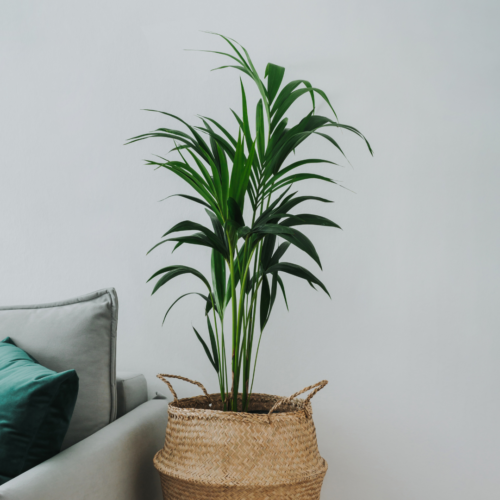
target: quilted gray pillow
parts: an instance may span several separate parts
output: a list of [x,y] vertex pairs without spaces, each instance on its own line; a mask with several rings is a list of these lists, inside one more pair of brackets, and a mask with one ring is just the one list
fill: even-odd
[[0,308],[0,338],[10,337],[16,345],[30,354],[42,365],[57,372],[74,369],[79,377],[79,393],[72,419],[63,444],[64,449],[84,439],[116,419],[117,404],[116,397],[116,341],[118,306],[116,291],[112,288],[95,292],[78,298],[55,303],[38,305],[5,307]]

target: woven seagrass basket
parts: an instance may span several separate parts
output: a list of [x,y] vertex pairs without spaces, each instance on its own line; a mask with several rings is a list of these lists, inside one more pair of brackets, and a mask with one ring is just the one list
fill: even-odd
[[[222,411],[221,394],[208,394],[202,384],[179,376],[160,374],[160,378],[169,386],[174,398],[168,409],[169,416],[164,447],[155,455],[154,464],[160,474],[164,500],[318,500],[328,463],[319,455],[310,400],[328,381],[322,381],[287,398],[262,394],[252,394],[249,411],[267,411],[268,414],[241,413]],[[179,399],[167,378],[176,378],[190,382],[200,387],[205,395],[196,397]],[[304,401],[295,397],[310,389],[314,389]]]

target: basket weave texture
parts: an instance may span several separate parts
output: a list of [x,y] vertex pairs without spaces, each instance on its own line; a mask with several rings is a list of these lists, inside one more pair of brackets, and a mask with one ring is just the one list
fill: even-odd
[[[154,464],[160,474],[164,500],[319,500],[322,483],[327,469],[327,463],[319,454],[310,401],[313,395],[327,384],[325,380],[287,398],[262,394],[252,394],[249,410],[269,412],[265,414],[242,413],[222,411],[222,402],[220,394],[208,394],[201,384],[181,377],[162,374],[158,376],[167,383],[174,396],[174,402],[169,404],[169,417],[164,448],[155,455]],[[167,378],[178,378],[191,382],[202,388],[204,396],[179,399]],[[305,401],[295,397],[309,389],[314,389]]]

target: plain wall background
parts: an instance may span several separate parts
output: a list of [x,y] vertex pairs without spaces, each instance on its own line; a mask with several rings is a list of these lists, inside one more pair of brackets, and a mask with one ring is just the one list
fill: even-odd
[[[204,213],[181,198],[157,203],[171,194],[190,190],[170,174],[143,166],[143,159],[168,152],[172,144],[156,140],[123,147],[126,138],[174,122],[139,110],[151,107],[175,113],[193,123],[197,114],[212,116],[235,129],[229,108],[239,109],[239,74],[232,70],[209,72],[226,61],[215,55],[183,51],[184,47],[221,50],[224,42],[199,30],[219,31],[245,44],[262,74],[268,61],[287,67],[285,79],[306,78],[329,95],[343,122],[358,127],[370,139],[376,155],[372,160],[360,141],[338,133],[352,164],[332,174],[353,192],[303,184],[303,192],[332,196],[335,206],[306,207],[333,218],[344,230],[306,229],[323,259],[323,274],[308,257],[294,251],[293,259],[317,273],[331,291],[332,300],[292,277],[286,280],[291,312],[279,298],[263,342],[256,391],[287,395],[326,377],[331,383],[313,399],[320,449],[330,466],[321,498],[344,500],[497,500],[500,496],[500,300],[499,228],[500,4],[495,1],[260,1],[133,1],[2,0],[0,12],[0,304],[51,302],[114,285],[120,300],[118,368],[145,372],[152,391],[168,389],[153,377],[158,372],[178,373],[203,382],[216,392],[216,378],[190,326],[204,327],[201,305],[194,297],[179,303],[162,329],[163,312],[177,296],[198,286],[194,279],[179,279],[151,299],[146,279],[163,264],[186,263],[208,270],[208,252],[186,248],[172,256],[165,246],[146,257],[146,252],[172,224],[187,218],[203,221]],[[317,139],[303,151],[317,157],[338,158],[328,144]],[[177,383],[181,395],[196,394],[189,386]],[[308,112],[307,97],[293,116]],[[254,107],[256,93],[248,90]]]

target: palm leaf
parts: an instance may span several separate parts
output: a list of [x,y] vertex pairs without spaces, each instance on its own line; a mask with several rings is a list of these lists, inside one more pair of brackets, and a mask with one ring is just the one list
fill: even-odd
[[285,71],[285,68],[271,63],[268,63],[265,71],[265,75],[268,79],[268,87],[267,87],[269,103],[271,104],[276,96],[283,79]]
[[314,288],[313,284],[317,285],[324,290],[326,294],[330,297],[330,295],[328,291],[322,282],[318,279],[309,271],[301,266],[295,264],[289,263],[278,263],[267,270],[271,273],[276,272],[284,272],[300,278],[306,280]]
[[209,283],[206,279],[200,272],[193,268],[187,266],[177,265],[173,265],[161,269],[155,273],[149,278],[148,282],[154,278],[162,274],[165,275],[159,279],[154,288],[152,294],[154,294],[159,288],[167,283],[172,279],[181,275],[188,274],[193,275],[202,281],[207,287],[210,292],[211,291]]
[[322,267],[320,259],[312,242],[302,233],[290,227],[284,226],[280,224],[267,224],[253,229],[253,233],[261,235],[272,234],[279,236],[303,251],[316,261],[320,268]]
[[300,225],[315,225],[329,227],[333,227],[341,229],[340,226],[329,219],[324,217],[312,214],[300,214],[298,215],[290,215],[288,218],[281,222],[280,224],[288,227]]
[[197,295],[201,297],[207,302],[209,301],[208,297],[200,293],[195,292],[191,292],[182,295],[175,300],[171,305],[165,314],[163,320],[162,325],[163,325],[168,314],[173,307],[178,302],[183,298],[190,295]]
[[194,327],[192,327],[198,339],[202,345],[205,352],[210,362],[218,374],[218,368],[216,362],[211,353],[209,348],[206,343],[198,332]]

